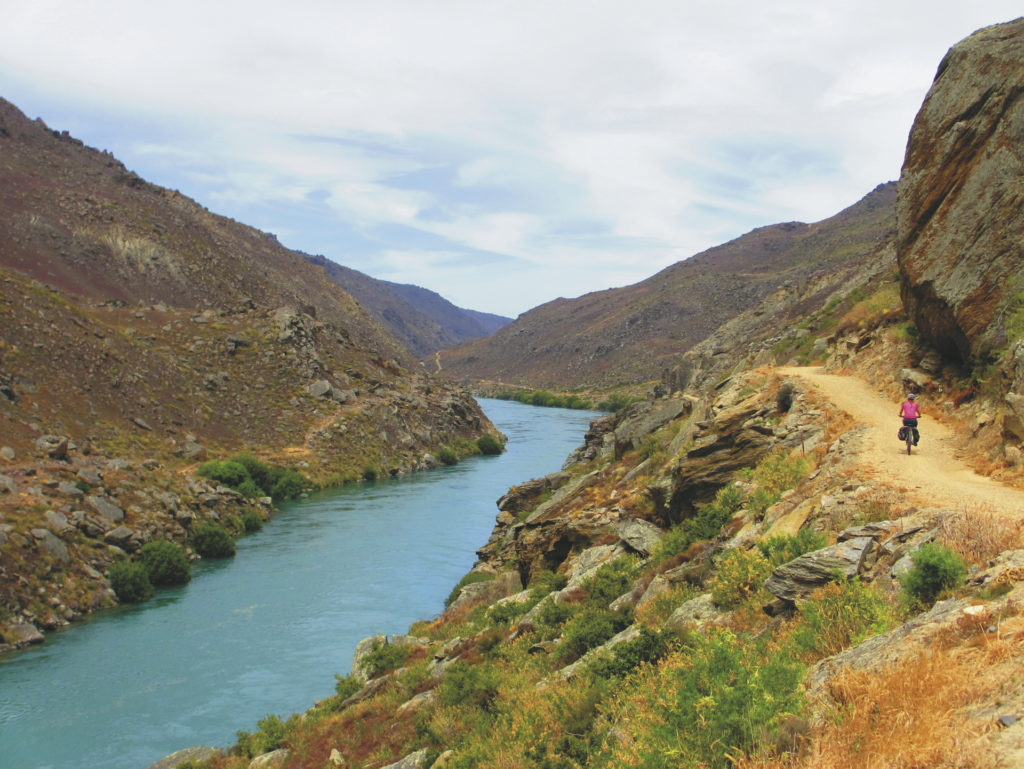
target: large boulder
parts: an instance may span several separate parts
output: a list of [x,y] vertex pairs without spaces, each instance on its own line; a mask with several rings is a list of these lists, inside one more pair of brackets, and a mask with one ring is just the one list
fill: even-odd
[[378,634],[363,639],[358,642],[354,652],[351,673],[354,678],[362,683],[369,681],[371,675],[371,671],[368,660],[369,655],[380,645],[388,643],[386,635]]
[[16,622],[7,626],[4,634],[11,643],[17,647],[21,647],[36,644],[43,643],[45,639],[44,635],[32,624],[28,622],[23,621]]
[[831,546],[801,556],[777,568],[765,583],[766,589],[778,598],[792,602],[805,597],[814,590],[838,578],[852,578],[859,573],[868,555],[875,547],[875,540],[867,535],[845,540]]
[[952,48],[941,62],[933,84],[914,122],[898,187],[898,259],[903,299],[924,339],[945,353],[968,362],[1013,343],[1007,328],[1024,307],[1024,248],[1024,156],[1020,151],[1024,138],[1024,18],[978,31]]
[[199,763],[209,761],[214,758],[225,756],[224,751],[217,748],[202,746],[198,746],[177,751],[150,765],[149,769],[176,769],[181,764],[191,762]]
[[124,510],[112,502],[108,497],[101,495],[90,495],[85,497],[85,503],[86,507],[109,521],[114,522],[122,521],[125,517]]
[[640,519],[626,519],[615,525],[614,529],[624,543],[632,550],[642,556],[649,556],[656,548],[665,532],[659,527],[647,521]]
[[284,748],[280,748],[261,755],[254,758],[249,764],[249,769],[283,769],[291,755],[291,750]]
[[422,749],[406,756],[397,762],[382,767],[382,769],[419,769],[425,765],[429,751],[426,749]]
[[455,599],[448,608],[451,611],[481,604],[491,604],[503,598],[517,594],[523,590],[523,585],[518,571],[506,571],[497,575],[491,580],[471,583],[463,586]]

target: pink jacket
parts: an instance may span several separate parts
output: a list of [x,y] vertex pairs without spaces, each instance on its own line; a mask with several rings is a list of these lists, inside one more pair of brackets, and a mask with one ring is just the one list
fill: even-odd
[[902,403],[901,408],[900,415],[905,418],[910,418],[917,419],[920,415],[920,409],[919,404],[915,401],[908,400]]

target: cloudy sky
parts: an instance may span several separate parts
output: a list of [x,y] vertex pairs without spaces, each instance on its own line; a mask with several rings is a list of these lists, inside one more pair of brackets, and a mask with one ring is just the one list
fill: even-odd
[[636,282],[679,260],[769,223],[822,220],[855,202],[878,184],[898,177],[909,129],[946,49],[978,28],[1021,16],[1020,1],[965,0],[546,0],[176,0],[162,4],[125,0],[0,0],[0,94],[28,114],[113,154],[146,179],[179,190],[214,211],[274,233],[289,247],[321,255],[379,278],[425,286],[464,307],[513,316],[551,299]]

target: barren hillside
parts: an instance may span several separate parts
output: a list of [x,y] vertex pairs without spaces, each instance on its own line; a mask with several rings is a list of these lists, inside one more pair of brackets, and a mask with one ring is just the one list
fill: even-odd
[[[782,290],[800,297],[806,315],[807,307],[819,306],[855,272],[870,265],[894,236],[895,184],[885,184],[834,217],[813,224],[789,223],[765,227],[678,263],[633,286],[597,292],[575,299],[559,299],[531,310],[491,336],[440,353],[442,372],[449,376],[535,387],[570,389],[586,386],[605,388],[654,380],[679,361],[680,356],[732,319]],[[799,317],[801,307],[793,307],[793,317]]]

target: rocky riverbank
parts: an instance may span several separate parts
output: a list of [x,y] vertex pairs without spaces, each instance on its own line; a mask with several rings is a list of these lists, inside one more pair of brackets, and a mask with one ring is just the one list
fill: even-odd
[[4,614],[0,624],[0,651],[44,641],[44,632],[60,628],[96,610],[117,605],[117,598],[107,582],[106,572],[112,562],[136,552],[144,543],[159,539],[185,541],[192,526],[213,521],[239,532],[242,513],[253,511],[266,521],[273,510],[270,498],[249,499],[232,490],[191,475],[169,472],[160,462],[109,458],[58,436],[42,436],[38,446],[54,456],[43,462],[6,462],[0,475],[0,605]]

